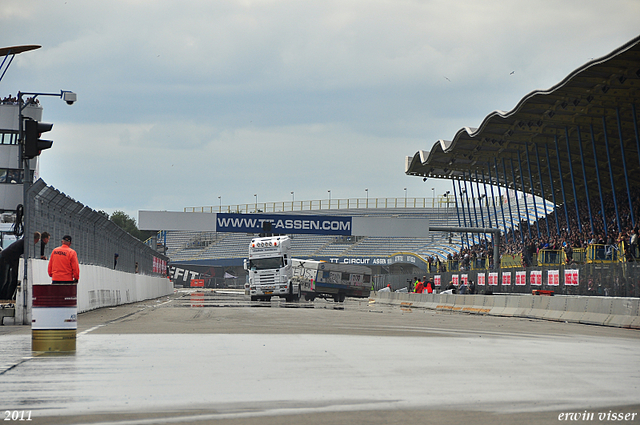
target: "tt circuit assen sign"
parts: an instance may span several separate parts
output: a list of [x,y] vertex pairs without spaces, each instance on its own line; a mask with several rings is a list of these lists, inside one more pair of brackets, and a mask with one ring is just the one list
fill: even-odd
[[216,219],[216,232],[223,232],[259,233],[264,232],[286,234],[290,233],[305,234],[344,235],[352,235],[352,217],[320,216],[296,216],[276,215],[270,216],[262,214],[258,217],[254,217],[246,214],[226,214],[218,213]]

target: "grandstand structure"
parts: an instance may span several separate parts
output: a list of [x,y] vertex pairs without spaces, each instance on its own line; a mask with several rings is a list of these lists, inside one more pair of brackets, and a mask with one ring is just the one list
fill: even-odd
[[[478,128],[465,127],[457,132],[451,140],[438,140],[430,150],[420,150],[405,160],[405,174],[425,178],[449,179],[453,181],[506,188],[537,196],[560,207],[554,218],[555,233],[588,231],[594,233],[622,232],[621,217],[628,214],[632,227],[637,224],[637,195],[640,188],[640,142],[637,107],[640,102],[640,36],[632,40],[604,57],[590,61],[550,89],[535,91],[527,95],[509,112],[495,111],[488,115]],[[617,217],[616,226],[612,229],[603,213],[610,198]],[[545,229],[548,238],[554,230]]]
[[[299,214],[319,215],[370,216],[405,218],[428,218],[432,225],[449,226],[458,225],[453,202],[423,198],[379,198],[366,201],[333,199],[331,205],[324,201],[311,201],[262,203],[258,206],[251,204],[237,206],[185,208],[185,211],[209,213],[222,211],[243,212],[250,214],[254,212],[270,212],[283,213],[295,211]],[[400,252],[409,252],[425,259],[429,256],[437,255],[444,257],[457,249],[455,243],[449,244],[448,235],[435,232],[428,238],[406,238],[341,236],[296,234],[289,235],[292,239],[292,254],[299,258],[311,258],[325,260],[332,258],[365,258],[384,257]],[[175,262],[183,263],[196,261],[225,266],[242,265],[242,260],[246,258],[250,240],[257,235],[250,234],[183,231],[165,231],[160,234],[159,242],[165,243],[168,256]]]
[[[431,232],[429,238],[314,235],[292,234],[292,253],[295,257],[337,262],[354,262],[362,264],[390,264],[389,258],[402,254],[404,262],[414,265],[422,273],[428,269],[429,259],[445,262],[448,256],[459,252],[462,247],[470,243],[468,235],[440,232]],[[294,211],[299,214],[320,215],[368,216],[402,218],[428,218],[430,226],[457,227],[463,224],[458,213],[465,204],[461,199],[459,208],[451,197],[446,194],[437,198],[397,198],[343,199],[289,202],[280,202],[211,207],[187,207],[184,212],[216,213],[221,212],[260,213],[264,212],[283,213]],[[158,243],[164,247],[173,264],[193,264],[232,268],[237,273],[247,255],[249,243],[256,235],[239,233],[222,233],[210,231],[169,231],[159,232]],[[504,231],[511,229],[496,221],[495,214],[509,214],[503,197],[476,199],[476,210],[481,212],[468,224],[480,227],[481,223],[494,223]],[[540,209],[537,214],[544,215],[553,210],[553,205],[547,203],[544,210]],[[525,212],[523,199],[514,198],[509,201],[522,206],[522,214]],[[518,223],[526,216],[515,215],[507,223]],[[526,217],[534,217],[532,210]],[[471,241],[480,239],[476,236],[472,236]],[[540,208],[546,205],[539,201]]]

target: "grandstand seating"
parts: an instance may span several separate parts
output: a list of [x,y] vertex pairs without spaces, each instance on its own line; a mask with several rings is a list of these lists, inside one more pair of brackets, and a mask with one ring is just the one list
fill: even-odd
[[[352,241],[333,236],[296,234],[292,235],[292,255],[305,258],[319,258],[348,256],[369,257],[387,256],[400,252],[409,252],[417,255],[446,257],[447,253],[459,251],[459,238],[449,243],[448,233],[434,232],[427,238],[362,237]],[[174,261],[213,259],[245,258],[252,235],[243,234],[188,231],[166,231],[167,255]],[[352,208],[295,212],[299,214],[321,214],[359,216],[364,215],[403,218],[428,218],[433,226],[457,226],[458,222],[455,208],[394,208]]]

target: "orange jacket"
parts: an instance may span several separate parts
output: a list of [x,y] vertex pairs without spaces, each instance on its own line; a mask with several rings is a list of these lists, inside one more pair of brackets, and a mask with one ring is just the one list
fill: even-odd
[[68,246],[63,244],[59,247],[54,249],[51,254],[48,266],[48,273],[53,281],[64,281],[68,282],[79,279],[79,266],[76,252]]

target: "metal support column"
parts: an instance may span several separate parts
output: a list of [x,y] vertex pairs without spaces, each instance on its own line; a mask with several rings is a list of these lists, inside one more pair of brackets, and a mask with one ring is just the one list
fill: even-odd
[[[458,205],[457,196],[455,185],[455,180],[452,180],[452,184],[453,188],[454,196],[458,221],[458,226],[462,228],[462,225],[460,217],[460,213]],[[464,237],[461,233],[461,247],[464,247]]]
[[[482,201],[483,197],[480,196],[480,191],[478,175],[478,171],[476,168],[475,172],[476,176],[476,188],[478,195],[478,201],[480,212],[481,223],[483,228],[485,227],[484,214],[483,216]],[[486,241],[486,234],[484,234],[484,238]],[[485,192],[485,198],[486,196],[486,190]]]
[[581,224],[576,187],[574,179],[574,175],[572,166],[572,162],[570,146],[569,137],[568,127],[565,126],[565,135],[567,146],[568,159],[570,172],[571,181],[574,197],[574,201],[579,232],[582,232],[582,228]]
[[534,209],[534,215],[536,220],[536,224],[537,236],[539,239],[540,235],[539,218],[537,209],[537,205],[535,197],[536,197],[534,187],[531,170],[531,163],[528,148],[528,143],[525,143],[526,154],[527,156],[528,171],[530,184],[530,188]]
[[503,219],[503,223],[505,236],[505,241],[508,241],[508,238],[507,225],[504,213],[503,203],[500,184],[499,181],[499,173],[498,169],[497,160],[495,156],[494,158],[494,163],[496,174],[496,178],[498,190],[499,191],[501,214]]
[[558,138],[555,134],[554,139],[556,150],[556,154],[560,179],[562,195],[563,199],[563,206],[565,214],[566,227],[569,234],[571,230],[570,227],[567,205],[566,196],[564,185],[564,181],[561,164],[560,157]]
[[515,237],[515,230],[516,232],[515,225],[513,219],[513,215],[512,210],[509,193],[509,187],[507,177],[505,161],[504,156],[502,159],[503,171],[503,172],[505,179],[505,184],[507,196],[507,201],[509,210],[510,222],[511,222],[512,238],[514,243],[516,242]]
[[594,234],[594,227],[593,220],[592,211],[590,203],[590,198],[588,186],[588,183],[585,166],[585,161],[582,144],[581,137],[580,127],[576,126],[579,145],[583,176],[584,180],[586,197],[588,208],[590,223],[591,233]]
[[604,211],[604,205],[603,196],[600,177],[597,152],[596,149],[596,145],[594,131],[592,123],[590,126],[591,138],[593,150],[595,167],[599,193],[601,208],[600,212],[603,220],[603,223],[605,235],[606,238],[608,232],[607,228],[606,217]]
[[[608,164],[612,191],[613,201],[615,209],[617,228],[618,226],[618,232],[621,232],[621,229],[618,208],[616,192],[615,187],[611,161],[609,149],[608,137],[606,123],[606,117],[604,116],[602,117],[603,123],[603,131]],[[603,215],[605,215],[605,211],[603,209]]]
[[546,205],[547,201],[545,197],[544,184],[542,178],[541,168],[538,149],[537,144],[534,143],[534,145],[536,156],[538,172],[539,179],[541,191],[541,197],[543,202],[543,206],[546,226],[547,232],[547,238],[550,238],[550,232],[548,216],[547,211],[547,207]]
[[[466,198],[467,204],[467,211],[469,218],[469,226],[472,227],[477,227],[473,222],[471,214],[471,208],[469,200],[469,196],[467,186],[467,182],[465,174],[463,170],[464,193]],[[472,244],[475,244],[475,238],[473,233],[471,237]]]
[[518,149],[518,157],[519,169],[521,185],[521,192],[523,197],[525,214],[527,225],[529,239],[530,241],[532,237],[529,216],[529,212],[526,197],[527,199],[527,194],[526,194],[522,169],[521,155]]
[[636,111],[635,104],[631,104],[633,117],[634,128],[634,132],[635,134],[637,151],[639,164],[640,166],[640,136],[638,131],[638,127]]
[[623,139],[621,124],[619,108],[616,106],[616,113],[618,130],[620,143],[623,166],[629,204],[632,223],[632,226],[635,227],[635,222],[634,213],[631,194],[626,163],[626,159],[625,155]]
[[499,229],[499,221],[496,206],[494,190],[494,186],[490,170],[491,166],[490,163],[487,163],[487,167],[489,176],[489,180],[491,183],[491,191],[493,207],[494,211],[495,227]]
[[518,218],[518,227],[521,239],[521,243],[525,244],[524,243],[524,233],[522,227],[522,217],[519,204],[518,195],[517,183],[513,164],[513,160],[514,159],[510,158],[510,162],[512,174],[513,183],[514,187],[514,193],[515,195]]
[[[474,216],[475,222],[474,227],[479,227],[478,223],[477,208],[476,210],[475,200],[476,202],[473,186],[471,171],[469,171],[469,184],[471,192],[471,196],[474,214]],[[463,174],[464,176],[464,171]]]
[[[458,181],[458,187],[460,195],[460,197],[462,205],[461,207],[463,215],[463,221],[464,227],[472,227],[467,225],[465,211],[464,201],[462,187],[459,179]],[[469,241],[468,234],[465,234],[466,241],[467,245],[467,247],[470,247]]]
[[[548,169],[551,186],[552,195],[554,207],[554,214],[556,225],[556,231],[557,235],[560,235],[560,229],[558,217],[558,211],[557,204],[556,200],[552,174],[550,163],[550,159],[549,154],[548,145],[545,145]],[[545,210],[546,212],[546,205]]]
[[484,189],[485,199],[487,199],[486,207],[487,209],[487,218],[489,223],[489,227],[492,227],[492,220],[491,220],[489,204],[487,193],[486,183],[484,171],[484,167],[482,170],[482,178]]

